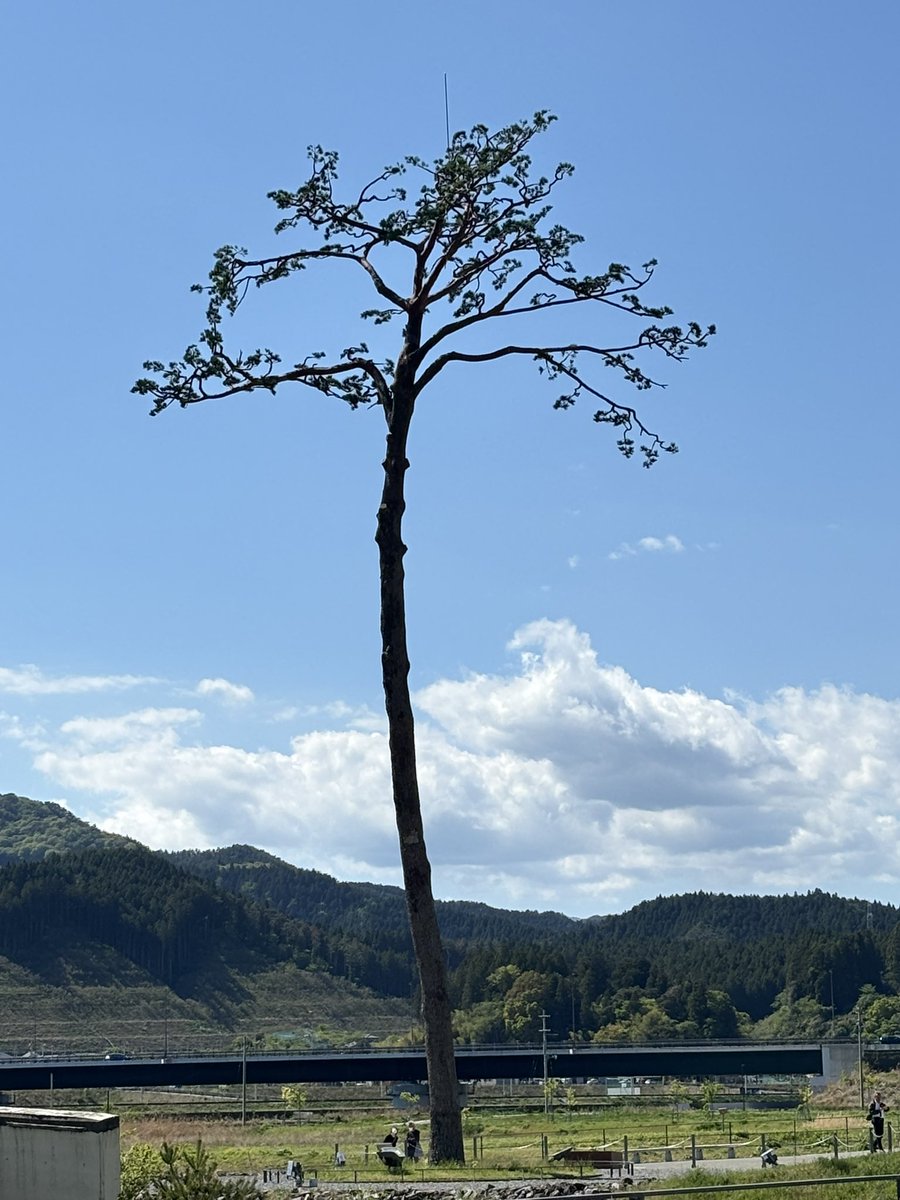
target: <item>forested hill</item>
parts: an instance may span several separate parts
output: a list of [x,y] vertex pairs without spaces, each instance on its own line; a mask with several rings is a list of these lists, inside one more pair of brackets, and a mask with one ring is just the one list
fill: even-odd
[[253,976],[285,969],[323,973],[368,986],[381,994],[408,998],[414,990],[414,973],[409,956],[372,946],[338,932],[327,933],[312,923],[289,917],[245,897],[231,895],[185,872],[159,854],[135,844],[49,855],[41,861],[10,864],[0,869],[0,975],[15,967],[36,983],[54,987],[160,986],[201,1002],[212,1011],[240,1003]]
[[[362,938],[386,939],[405,946],[409,945],[404,893],[401,888],[360,882],[339,882],[322,872],[295,867],[264,851],[245,844],[209,851],[188,850],[167,853],[166,858],[181,868],[228,892],[243,895],[292,916]],[[470,901],[437,901],[438,914],[443,936],[451,941],[501,941],[559,936],[577,929],[579,922],[555,912],[505,910]]]
[[50,802],[37,802],[11,793],[0,795],[0,866],[12,862],[41,860],[49,853],[62,853],[106,846],[120,846],[134,843],[118,835],[109,834],[76,817],[61,805]]
[[[537,1036],[539,1013],[547,1012],[553,1030],[601,1040],[716,1036],[825,1036],[831,1032],[855,1034],[855,1007],[873,1015],[872,1033],[900,1031],[900,911],[892,905],[842,898],[816,890],[803,895],[737,896],[701,892],[646,901],[622,914],[577,921],[554,912],[508,911],[473,902],[438,903],[460,1037],[485,1041]],[[0,977],[9,962],[61,987],[77,979],[127,983],[138,975],[187,995],[240,995],[260,971],[310,972],[364,986],[381,996],[408,999],[415,994],[416,976],[401,889],[365,883],[342,883],[321,872],[298,868],[251,846],[161,854],[105,836],[59,807],[8,796],[0,798],[0,847],[11,862],[0,870]]]
[[[142,846],[92,849],[45,857],[44,861],[9,865],[0,870],[0,954],[54,982],[63,982],[73,953],[92,945],[96,953],[96,976],[83,981],[102,985],[115,980],[117,962],[130,975],[133,969],[177,991],[208,972],[218,976],[224,970],[245,973],[303,954],[296,931],[269,911],[220,894]],[[82,972],[91,957],[78,954]]]
[[603,922],[603,936],[611,943],[626,940],[682,939],[689,941],[729,940],[746,942],[769,938],[801,938],[810,934],[833,937],[862,931],[885,932],[891,930],[900,918],[900,911],[895,906],[857,899],[846,899],[817,889],[807,893],[777,896],[734,895],[699,892],[645,901],[623,914],[606,917]]

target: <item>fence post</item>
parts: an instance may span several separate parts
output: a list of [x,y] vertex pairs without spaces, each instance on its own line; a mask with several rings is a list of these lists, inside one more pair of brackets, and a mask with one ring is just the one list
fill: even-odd
[[695,1168],[697,1163],[696,1144],[696,1134],[691,1134],[691,1167]]
[[839,1139],[836,1131],[833,1135],[833,1155],[835,1160],[837,1160],[839,1156]]
[[888,1147],[887,1145],[888,1152],[892,1152],[892,1125],[889,1120],[887,1123],[887,1135]]
[[626,1161],[628,1160],[628,1139],[627,1135],[623,1135],[623,1156]]

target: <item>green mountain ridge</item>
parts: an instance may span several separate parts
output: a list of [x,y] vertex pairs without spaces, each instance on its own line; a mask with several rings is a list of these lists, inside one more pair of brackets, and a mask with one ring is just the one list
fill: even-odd
[[[362,938],[377,938],[385,931],[399,931],[401,944],[407,946],[405,897],[402,888],[361,882],[340,882],[321,872],[292,865],[267,852],[244,844],[206,851],[188,850],[164,853],[169,860],[190,873],[215,883],[218,888],[262,902],[290,916],[299,916]],[[580,922],[555,912],[503,910],[475,901],[436,901],[443,935],[448,939],[500,940],[528,935],[543,936],[566,933],[577,927]]]
[[[135,842],[101,832],[59,806],[7,795],[0,798],[0,971],[0,993],[10,1006],[29,989],[95,1001],[104,989],[113,1008],[127,994],[148,1012],[165,1004],[219,1029],[309,1026],[316,1012],[320,1023],[380,1032],[409,1026],[417,984],[401,889],[366,883],[344,883],[246,844],[205,851],[153,852]],[[546,1011],[557,1035],[603,1040],[708,1036],[826,1035],[858,1004],[900,1028],[900,911],[892,905],[842,898],[816,889],[801,895],[745,896],[699,892],[646,900],[624,913],[580,921],[555,912],[501,910],[475,901],[438,902],[459,1036],[467,1041],[536,1037],[538,1013]]]
[[38,802],[10,793],[0,795],[0,866],[19,861],[39,861],[51,853],[63,853],[103,846],[137,844],[132,839],[104,832],[77,817],[62,805],[52,802]]

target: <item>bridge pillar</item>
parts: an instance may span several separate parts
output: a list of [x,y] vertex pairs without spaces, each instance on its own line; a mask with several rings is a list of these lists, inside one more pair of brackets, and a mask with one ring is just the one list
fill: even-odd
[[856,1044],[851,1042],[822,1043],[823,1074],[819,1076],[813,1076],[810,1081],[814,1088],[821,1088],[829,1084],[837,1082],[843,1077],[855,1077],[858,1073],[858,1049]]

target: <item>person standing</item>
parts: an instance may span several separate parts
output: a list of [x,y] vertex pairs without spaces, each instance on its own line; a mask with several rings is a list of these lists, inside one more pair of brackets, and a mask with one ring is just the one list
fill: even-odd
[[407,1125],[405,1144],[405,1152],[406,1158],[413,1161],[417,1161],[422,1155],[420,1140],[420,1132],[413,1121],[409,1121]]
[[884,1131],[885,1114],[888,1110],[880,1091],[876,1091],[870,1104],[868,1110],[867,1118],[872,1128],[872,1139],[871,1152],[884,1151],[882,1140]]

